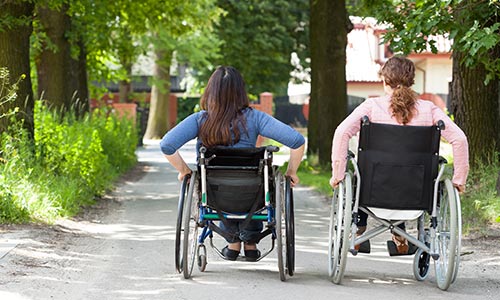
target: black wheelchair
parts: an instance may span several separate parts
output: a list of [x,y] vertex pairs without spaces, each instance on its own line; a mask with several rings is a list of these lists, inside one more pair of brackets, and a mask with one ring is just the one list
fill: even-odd
[[266,237],[270,237],[271,247],[256,260],[258,261],[270,254],[274,250],[276,240],[278,267],[281,281],[285,281],[287,275],[293,276],[295,261],[294,220],[293,205],[293,193],[289,176],[285,177],[279,170],[278,166],[272,164],[273,153],[279,151],[279,147],[271,146],[255,148],[209,148],[201,147],[196,169],[189,178],[185,178],[181,185],[178,206],[175,246],[175,262],[177,271],[183,274],[184,278],[190,278],[195,262],[201,272],[205,271],[207,264],[207,253],[205,243],[206,238],[210,238],[210,245],[221,258],[225,259],[221,251],[213,242],[214,232],[223,237],[229,234],[223,230],[218,223],[236,219],[243,221],[243,229],[250,220],[258,220],[263,222],[264,226],[256,242]]
[[[419,281],[425,280],[429,273],[431,257],[434,262],[437,285],[441,290],[447,290],[457,277],[460,261],[461,235],[461,212],[459,194],[445,174],[446,160],[439,156],[439,149],[441,130],[444,130],[444,122],[440,121],[434,126],[403,126],[373,123],[365,116],[361,120],[357,162],[353,153],[349,151],[345,178],[334,191],[331,208],[329,232],[329,275],[334,283],[340,284],[343,277],[349,251],[353,256],[358,254],[357,246],[388,230],[408,240],[416,250],[413,262],[413,271],[415,278]],[[379,225],[357,236],[359,211],[365,212]],[[397,226],[408,220],[417,220],[418,237],[414,237]]]

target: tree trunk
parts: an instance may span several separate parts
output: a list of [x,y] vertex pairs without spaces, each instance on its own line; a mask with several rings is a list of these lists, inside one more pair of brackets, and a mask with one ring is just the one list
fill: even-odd
[[[12,102],[2,104],[0,107],[0,116],[18,106],[22,112],[17,114],[17,119],[24,119],[24,126],[33,137],[33,114],[34,102],[30,72],[30,57],[29,53],[30,45],[30,36],[32,32],[32,26],[31,19],[33,12],[33,5],[26,2],[21,3],[16,3],[0,4],[0,19],[6,20],[8,16],[14,17],[18,20],[24,19],[25,22],[13,25],[12,27],[6,27],[0,28],[0,66],[7,67],[10,72],[10,76],[11,84],[16,82],[21,76],[25,77],[19,83],[18,95],[16,100]],[[9,118],[0,118],[0,132],[5,131],[10,124]]]
[[157,59],[155,66],[155,82],[152,88],[150,107],[147,128],[143,139],[160,139],[169,129],[170,120],[169,119],[169,106],[170,84],[170,75],[169,70],[172,57],[172,52],[156,51]]
[[460,62],[466,54],[455,51],[453,54],[453,76],[451,96],[452,106],[452,112],[455,117],[455,121],[464,131],[468,138],[470,155],[470,163],[474,164],[479,160],[486,162],[491,162],[499,150],[500,130],[499,99],[499,85],[498,81],[490,81],[488,85],[484,85],[484,80],[486,77],[486,69],[481,65],[474,67],[476,68],[467,67]]
[[311,84],[310,115],[308,125],[308,155],[318,155],[319,163],[323,165],[329,164],[331,159],[331,146],[334,130],[347,115],[347,95],[345,69],[346,55],[345,51],[347,42],[347,15],[344,0],[310,0],[310,36],[311,58]]
[[90,111],[89,95],[87,70],[86,49],[82,40],[78,41],[79,54],[77,60],[72,59],[73,65],[72,69],[74,70],[77,81],[77,86],[78,90],[75,104],[77,116],[82,116]]
[[73,103],[77,101],[80,96],[78,93],[78,71],[73,68],[78,66],[78,61],[71,57],[71,47],[68,35],[72,21],[67,13],[68,5],[64,4],[59,11],[44,7],[39,7],[37,11],[41,26],[50,41],[50,44],[46,44],[37,61],[38,87],[38,96],[48,101],[51,107],[64,113],[70,109]]
[[[120,80],[119,83],[119,102],[122,103],[128,103],[129,101],[129,96],[131,92],[131,84],[129,80]],[[128,72],[129,75],[132,72]]]

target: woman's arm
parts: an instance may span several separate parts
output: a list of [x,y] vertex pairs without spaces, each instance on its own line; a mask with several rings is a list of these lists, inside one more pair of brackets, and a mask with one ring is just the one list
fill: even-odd
[[290,149],[290,156],[287,170],[285,174],[286,176],[290,176],[292,186],[294,186],[299,183],[299,179],[297,175],[297,171],[303,157],[305,147],[305,143],[299,147],[295,149]]
[[445,128],[442,132],[442,136],[452,145],[454,170],[452,182],[455,187],[461,192],[465,192],[465,185],[469,169],[469,160],[468,143],[466,135],[441,109],[436,106],[432,108],[433,122],[435,123],[441,119],[445,124]]
[[338,183],[344,179],[347,160],[347,155],[349,143],[349,139],[357,133],[360,129],[360,121],[363,116],[371,117],[371,107],[373,99],[368,99],[362,103],[336,128],[332,142],[332,151],[331,155],[332,163],[332,176],[330,180],[330,184],[334,189],[338,184]]
[[179,172],[178,179],[182,181],[184,177],[192,172],[178,152],[177,150],[187,142],[197,137],[198,131],[198,123],[197,121],[200,116],[198,112],[189,116],[168,132],[165,134],[160,143],[160,148],[164,155],[174,168]]
[[193,172],[192,171],[185,162],[177,150],[174,154],[170,155],[165,155],[165,156],[172,166],[179,172],[178,177],[179,181],[183,180],[185,176],[189,175]]

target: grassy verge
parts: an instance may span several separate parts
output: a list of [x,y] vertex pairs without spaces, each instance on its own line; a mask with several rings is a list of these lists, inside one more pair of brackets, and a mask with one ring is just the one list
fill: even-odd
[[97,112],[79,119],[72,117],[73,113],[67,113],[64,118],[48,109],[40,100],[35,103],[34,121],[35,125],[34,137],[29,137],[20,124],[11,127],[8,131],[1,134],[0,147],[0,223],[44,222],[49,223],[60,217],[72,216],[77,213],[82,207],[93,203],[95,198],[101,195],[110,188],[117,177],[132,167],[136,162],[135,150],[138,138],[133,122],[125,119],[117,119],[114,115],[107,112]]

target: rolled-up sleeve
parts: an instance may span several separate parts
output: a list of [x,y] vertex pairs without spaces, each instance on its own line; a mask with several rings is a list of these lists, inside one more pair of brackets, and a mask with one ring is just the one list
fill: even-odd
[[198,121],[201,117],[201,113],[196,113],[189,116],[182,121],[176,126],[172,129],[166,133],[160,142],[160,147],[163,154],[168,155],[172,155],[181,147],[186,143],[191,140],[197,137],[198,133]]

